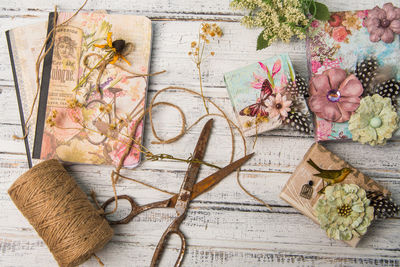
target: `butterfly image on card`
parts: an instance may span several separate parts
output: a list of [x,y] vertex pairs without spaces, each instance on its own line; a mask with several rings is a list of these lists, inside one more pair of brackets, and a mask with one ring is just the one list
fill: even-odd
[[267,106],[265,105],[265,101],[272,93],[272,88],[271,83],[267,80],[269,79],[265,79],[262,85],[261,90],[260,96],[257,100],[256,103],[246,107],[239,112],[240,116],[261,117],[268,117]]

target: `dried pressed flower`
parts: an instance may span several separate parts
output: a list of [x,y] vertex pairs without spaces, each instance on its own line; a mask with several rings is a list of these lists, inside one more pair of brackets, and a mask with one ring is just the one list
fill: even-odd
[[100,48],[105,49],[112,52],[112,60],[108,63],[112,64],[116,63],[119,58],[120,58],[126,62],[127,64],[131,65],[131,64],[125,57],[125,55],[129,53],[133,48],[133,44],[125,42],[125,40],[120,39],[113,41],[112,40],[111,35],[112,37],[112,32],[108,32],[107,37],[107,43],[105,44],[100,45],[96,44],[93,46]]
[[191,49],[188,53],[192,60],[196,65],[198,71],[200,82],[200,86],[201,96],[203,100],[203,103],[207,113],[209,113],[204,97],[203,93],[201,73],[201,64],[203,60],[209,56],[214,56],[216,52],[209,52],[211,53],[206,52],[206,45],[210,44],[210,40],[208,37],[214,38],[215,37],[221,37],[223,33],[220,27],[216,24],[202,23],[200,30],[198,34],[198,41],[192,41],[190,45]]
[[326,230],[328,237],[338,240],[350,240],[354,237],[359,237],[365,234],[374,217],[374,208],[370,205],[370,201],[366,196],[365,190],[354,184],[335,184],[334,186],[326,186],[325,193],[318,201],[314,209],[317,218],[322,229]]

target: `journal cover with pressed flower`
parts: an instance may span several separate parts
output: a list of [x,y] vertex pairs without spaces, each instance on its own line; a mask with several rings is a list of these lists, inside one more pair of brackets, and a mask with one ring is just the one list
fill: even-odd
[[[224,76],[225,83],[239,124],[245,136],[251,136],[278,128],[284,124],[289,123],[292,118],[293,127],[299,131],[308,132],[307,118],[300,112],[304,111],[305,103],[302,95],[298,91],[295,85],[296,81],[296,75],[289,57],[286,53],[265,60],[263,60],[227,73]],[[297,85],[304,83],[301,80]]]
[[[57,158],[63,161],[93,164],[117,164],[124,153],[130,140],[129,135],[137,120],[144,109],[148,82],[148,77],[131,75],[132,73],[147,74],[149,70],[151,47],[152,30],[151,21],[147,18],[142,16],[120,15],[111,15],[95,12],[78,14],[65,26],[57,27],[54,39],[54,47],[45,60],[43,71],[41,92],[33,153],[33,157],[43,159]],[[104,45],[120,39],[124,40],[126,44],[130,44],[130,51],[118,60],[106,65],[105,69],[101,69],[102,61],[110,50],[103,49]],[[139,123],[135,136],[136,143],[123,163],[124,167],[135,167],[140,161],[140,151],[136,148],[140,147],[143,131],[143,122]],[[71,13],[58,13],[57,24],[60,24],[72,15]],[[50,16],[49,26],[53,18]]]
[[[361,129],[359,125],[364,123],[362,119],[367,115],[355,117],[351,119],[352,115],[363,111],[357,108],[373,110],[372,102],[383,102],[379,98],[361,100],[367,96],[375,94],[391,98],[393,106],[397,105],[400,75],[400,44],[399,35],[395,33],[400,31],[393,26],[400,24],[400,10],[389,3],[381,7],[377,7],[371,10],[337,12],[331,13],[331,19],[325,22],[316,20],[312,22],[307,43],[308,66],[310,75],[310,91],[309,108],[314,112],[315,136],[317,141],[352,139],[363,143],[382,144],[393,135],[399,136],[399,131],[393,131],[395,122],[394,115],[379,119],[381,123],[373,125],[369,128]],[[316,96],[322,91],[326,92],[323,97]],[[378,28],[385,23],[389,25],[382,28]],[[385,129],[376,127],[384,124]],[[385,126],[385,120],[392,125]],[[380,22],[376,17],[385,18]],[[398,91],[391,95],[390,90]],[[379,115],[371,115],[371,119]],[[313,76],[319,78],[313,80]]]

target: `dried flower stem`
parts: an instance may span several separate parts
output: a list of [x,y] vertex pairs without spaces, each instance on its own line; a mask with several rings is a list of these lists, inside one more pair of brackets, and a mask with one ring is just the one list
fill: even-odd
[[200,62],[196,64],[198,71],[199,78],[199,82],[201,94],[202,99],[203,103],[204,106],[207,113],[208,115],[209,113],[209,112],[208,108],[206,104],[205,98],[203,92],[202,80],[201,73],[201,64]]

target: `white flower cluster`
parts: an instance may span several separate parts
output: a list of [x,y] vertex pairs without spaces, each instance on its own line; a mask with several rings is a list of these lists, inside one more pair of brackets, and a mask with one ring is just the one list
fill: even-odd
[[292,37],[296,36],[301,39],[306,38],[306,26],[309,25],[309,20],[303,11],[301,0],[233,0],[230,5],[232,9],[239,10],[248,10],[250,11],[249,15],[243,17],[241,23],[249,28],[260,27],[264,29],[263,36],[269,45],[276,40],[281,40],[288,43]]

